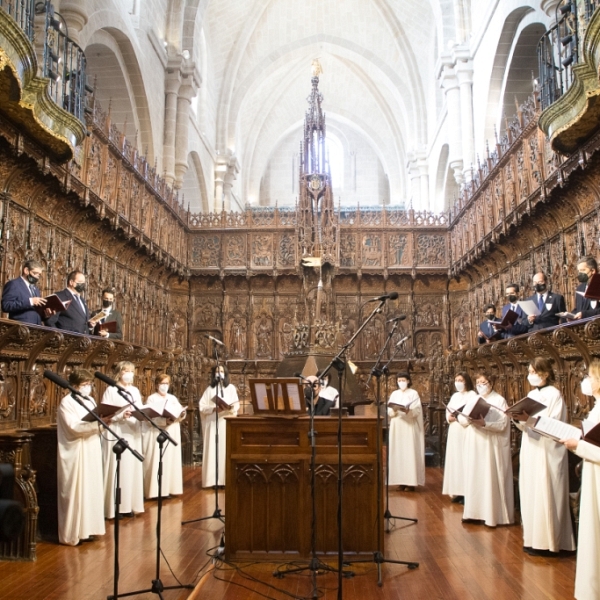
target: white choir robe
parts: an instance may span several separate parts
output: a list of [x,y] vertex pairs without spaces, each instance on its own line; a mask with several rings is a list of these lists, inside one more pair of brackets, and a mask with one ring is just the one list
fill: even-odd
[[[152,421],[167,432],[179,444],[175,446],[167,440],[163,445],[163,462],[161,496],[178,495],[183,494],[182,457],[180,422],[181,418],[167,425],[167,419],[163,417],[156,417]],[[159,431],[147,422],[145,420],[142,424],[142,447],[144,458],[143,468],[144,474],[144,497],[149,498],[158,498],[158,470],[160,455],[158,441]],[[184,409],[175,396],[171,394],[163,396],[157,392],[148,397],[145,406],[150,407],[160,414],[164,411],[165,405],[169,402],[171,414],[181,411],[184,415]]]
[[463,519],[483,520],[487,526],[503,525],[514,523],[514,501],[513,476],[510,441],[510,420],[503,411],[508,407],[505,399],[496,392],[492,391],[483,399],[492,406],[485,418],[485,428],[471,424],[466,428],[465,447],[465,494]]
[[[418,392],[410,387],[403,391],[399,389],[394,391],[391,395],[388,402],[389,430],[389,485],[399,485],[414,486],[425,485],[425,445],[422,407]],[[407,413],[393,408],[389,403],[404,404],[410,401],[412,402]]]
[[542,436],[531,429],[538,416],[547,416],[566,422],[566,406],[559,390],[553,386],[548,385],[540,389],[536,388],[530,391],[528,396],[542,403],[547,407],[526,422],[515,422],[523,432],[520,453],[520,464],[519,483],[521,514],[525,547],[555,552],[575,549],[569,502],[568,481],[568,460],[566,447],[547,437]]
[[319,397],[323,398],[333,403],[330,408],[339,408],[339,394],[338,390],[331,386],[327,386],[320,389],[319,393]]
[[[459,415],[458,420],[450,423],[449,418],[451,415],[449,411],[446,411],[446,418],[449,423],[444,464],[443,494],[453,496],[464,496],[465,490],[464,478],[465,468],[465,452],[464,445],[466,437],[466,429],[469,424],[469,420]],[[472,398],[478,395],[473,391],[455,392],[446,406],[455,410],[461,408]]]
[[[103,535],[105,531],[104,516],[102,496],[98,492],[102,485],[102,455],[98,422],[81,421],[89,413],[69,395],[61,400],[57,416],[58,458],[57,471],[58,503],[58,530],[60,544],[77,545],[80,540],[86,539],[93,535]],[[97,406],[91,398],[86,403],[91,410]]]
[[[217,389],[209,386],[205,391],[199,402],[199,408],[203,422],[203,432],[204,436],[203,445],[202,474],[202,487],[210,487],[215,485],[216,474],[215,469],[216,419],[214,397]],[[220,412],[218,416],[218,431],[219,437],[218,460],[218,478],[217,485],[225,485],[226,449],[226,417],[236,416],[239,408],[239,402],[236,387],[230,383],[223,391],[223,400],[231,406],[230,410]]]
[[[600,571],[599,567],[600,545],[600,447],[580,440],[574,453],[584,459],[582,474],[579,521],[579,528],[575,588],[575,599],[580,600],[598,600],[600,596]],[[595,408],[589,413],[586,423],[593,425],[600,423],[600,401],[596,400]]]
[[[139,513],[144,512],[143,479],[143,465],[128,449],[121,454],[120,484],[121,492],[120,513]],[[116,406],[123,406],[124,410],[117,412],[113,418],[111,427],[115,433],[126,440],[131,447],[143,455],[142,446],[142,432],[141,423],[134,417],[124,418],[125,409],[134,409],[118,393],[116,388],[108,387],[103,395],[102,402]],[[102,439],[104,466],[104,509],[105,517],[110,519],[114,518],[114,505],[116,478],[116,456],[113,450],[116,440],[110,432],[104,432]],[[133,385],[123,386],[131,395],[137,407],[143,407],[139,390]]]

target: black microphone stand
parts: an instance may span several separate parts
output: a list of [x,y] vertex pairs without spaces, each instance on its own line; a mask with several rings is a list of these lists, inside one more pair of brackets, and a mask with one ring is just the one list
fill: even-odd
[[[207,516],[189,520],[182,521],[182,525],[201,521],[205,520],[216,519],[224,523],[225,516],[221,511],[219,504],[218,482],[219,480],[219,409],[218,404],[215,404],[215,483],[214,487],[215,493],[215,508],[212,514]],[[216,394],[217,398],[224,398],[223,382],[220,377],[220,364],[219,359],[218,344],[214,341],[215,357],[216,362],[215,371],[217,381],[216,390]]]
[[319,571],[326,572],[337,572],[337,570],[322,562],[317,555],[316,550],[316,496],[315,492],[316,486],[316,437],[314,413],[316,408],[312,382],[299,374],[299,378],[310,384],[309,428],[308,436],[311,446],[311,460],[310,464],[311,476],[310,480],[311,492],[311,506],[312,510],[311,523],[311,558],[308,565],[289,568],[285,565],[285,570],[281,570],[282,567],[278,567],[272,574],[277,578],[283,578],[285,575],[302,572],[308,570],[311,572],[312,592],[311,598],[315,599],[319,598],[316,577]]
[[[385,479],[386,501],[384,514],[384,518],[386,523],[385,532],[388,533],[391,531],[390,523],[391,519],[405,520],[417,523],[419,519],[392,515],[389,509],[389,450],[390,444],[389,431],[389,417],[386,405],[385,416],[385,427],[388,433],[388,438],[386,446],[386,460]],[[386,386],[386,398],[388,398],[388,384],[389,366],[395,357],[399,350],[400,346],[397,345],[392,356],[381,371],[385,376]],[[390,337],[392,337],[393,331]]]
[[73,398],[102,426],[117,440],[113,448],[117,462],[116,466],[114,503],[115,507],[114,544],[113,583],[113,595],[106,598],[110,600],[118,598],[118,585],[120,572],[119,567],[119,521],[120,491],[120,477],[121,455],[125,450],[129,450],[135,458],[141,462],[145,459],[137,450],[133,449],[126,440],[118,435],[108,424],[82,401],[87,397],[68,384],[66,380],[62,381],[58,381],[59,376],[52,371],[46,370],[43,375],[56,384],[69,390]]
[[157,442],[159,446],[159,462],[157,475],[158,477],[158,494],[157,515],[156,536],[157,540],[156,551],[156,578],[152,580],[151,588],[120,594],[116,594],[107,600],[112,600],[118,597],[124,597],[148,593],[152,593],[157,595],[164,600],[162,593],[164,590],[181,589],[194,589],[194,586],[190,584],[182,584],[170,586],[164,586],[161,580],[160,575],[161,541],[162,505],[163,501],[162,496],[163,458],[164,452],[163,447],[165,442],[169,441],[177,447],[177,443],[172,439],[168,433],[157,425],[151,419],[151,421],[160,432],[157,438]]
[[[377,518],[377,551],[374,553],[372,561],[377,565],[378,577],[378,586],[383,586],[381,565],[385,563],[402,564],[407,565],[410,570],[418,567],[420,563],[387,559],[383,556],[383,542],[381,534],[381,530],[382,516],[381,512],[382,496],[382,479],[381,450],[382,431],[381,428],[381,390],[380,379],[382,371],[378,368],[384,353],[397,327],[398,321],[396,321],[380,353],[368,379],[367,384],[370,380],[371,376],[376,376],[377,416]],[[351,564],[357,563],[372,562],[363,560],[351,560]],[[389,461],[389,451],[388,449],[387,456]],[[389,468],[386,461],[386,469]],[[389,449],[389,438],[387,448]]]
[[[379,304],[359,327],[353,335],[333,358],[329,364],[320,375],[322,379],[333,368],[337,368],[340,386],[339,393],[339,404],[337,437],[338,453],[338,477],[337,481],[338,493],[338,508],[337,515],[338,537],[338,589],[337,596],[338,600],[342,600],[343,591],[342,588],[342,576],[351,577],[355,574],[351,571],[343,571],[344,564],[349,564],[349,560],[344,563],[343,554],[343,531],[342,524],[343,502],[343,484],[342,439],[343,427],[342,423],[344,376],[346,364],[342,357],[353,344],[358,336],[370,321],[374,318],[376,314],[380,313],[388,297],[386,296],[379,299]],[[379,517],[380,511],[380,503],[378,503],[378,524],[381,522]],[[380,541],[379,524],[378,527],[378,548],[380,548]],[[378,471],[378,486],[380,486],[380,475]],[[380,448],[380,441],[378,435],[378,445]]]

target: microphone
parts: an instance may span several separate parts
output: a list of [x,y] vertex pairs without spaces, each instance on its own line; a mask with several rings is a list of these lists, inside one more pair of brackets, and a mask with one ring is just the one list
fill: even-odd
[[110,386],[115,387],[120,391],[130,396],[130,392],[118,384],[115,380],[111,378],[99,371],[95,371],[94,376]]
[[220,340],[210,335],[206,334],[204,334],[205,337],[211,340],[217,344],[223,346],[225,346],[225,344]]
[[409,338],[408,334],[407,336],[403,337],[396,345],[396,347],[398,347],[405,343]]
[[394,322],[401,321],[405,320],[407,317],[407,315],[400,315],[398,316],[393,318],[386,321],[388,323]]
[[310,383],[310,380],[309,380],[303,376],[300,372],[295,372],[293,375],[293,376],[301,379]]
[[85,397],[81,393],[68,383],[69,382],[57,374],[49,370],[44,370],[43,376],[62,388],[68,389],[72,393],[81,397]]
[[398,298],[398,293],[396,292],[391,292],[388,294],[384,295],[368,300],[367,302],[379,301],[394,300]]

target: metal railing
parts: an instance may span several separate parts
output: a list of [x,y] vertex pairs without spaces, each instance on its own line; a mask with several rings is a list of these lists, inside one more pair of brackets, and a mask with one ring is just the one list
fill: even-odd
[[34,36],[34,19],[36,0],[0,0],[0,8],[14,19],[27,36],[29,40],[33,42]]
[[573,83],[573,68],[581,58],[581,43],[590,20],[595,12],[600,6],[600,0],[585,0],[578,13],[576,0],[562,0],[556,8],[556,24],[548,30],[541,39],[538,45],[538,51],[540,94],[541,109],[545,109],[566,93]]
[[59,13],[55,12],[53,5],[47,0],[43,2],[37,1],[36,6],[37,15],[45,13],[45,20],[42,71],[43,76],[50,80],[49,87],[50,96],[56,104],[83,122],[86,105],[86,94],[93,91],[87,86],[86,69],[86,61],[84,52],[75,42],[68,37],[67,25]]

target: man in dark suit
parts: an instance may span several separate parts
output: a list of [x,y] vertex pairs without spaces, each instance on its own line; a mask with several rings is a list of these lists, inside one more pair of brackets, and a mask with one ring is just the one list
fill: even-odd
[[123,339],[122,331],[123,325],[122,314],[114,308],[114,293],[112,289],[104,289],[102,292],[102,308],[97,310],[92,313],[91,318],[93,319],[102,312],[105,316],[97,322],[99,326],[105,323],[114,322],[116,323],[116,330],[114,333],[103,330],[98,331],[97,335],[113,339]]
[[78,270],[70,272],[67,278],[67,288],[55,293],[64,302],[71,301],[66,311],[60,312],[48,319],[47,324],[64,330],[84,334],[89,334],[89,327],[88,322],[90,318],[90,314],[87,305],[81,295],[85,290],[86,279],[84,274]]
[[508,303],[503,306],[502,311],[502,320],[510,309],[516,312],[519,316],[518,320],[511,326],[502,332],[502,338],[507,339],[528,332],[529,328],[527,316],[521,307],[518,305],[520,288],[518,284],[510,283],[505,287],[505,293]]
[[530,325],[530,331],[533,331],[555,326],[559,324],[560,318],[556,313],[566,312],[566,305],[563,295],[549,291],[547,285],[547,278],[543,272],[537,272],[533,278],[533,283],[535,291],[534,295],[528,298],[536,304],[540,311],[540,315],[536,316],[532,315],[528,315],[528,321]]
[[482,344],[488,343],[499,340],[501,336],[501,332],[495,329],[492,324],[491,321],[495,320],[495,313],[496,309],[494,304],[489,304],[484,307],[484,312],[486,319],[480,324],[478,334],[478,343]]
[[[35,260],[28,260],[23,264],[21,276],[5,283],[2,293],[2,299],[1,303],[2,311],[8,313],[8,318],[25,323],[37,325],[44,325],[43,320],[39,313],[35,310],[35,307],[42,307],[46,304],[46,300],[42,298],[37,284],[43,272],[43,265],[39,262]],[[46,316],[50,316],[51,312],[47,311]]]
[[580,319],[595,316],[600,314],[600,301],[586,298],[582,295],[586,292],[588,286],[589,280],[592,276],[598,273],[598,268],[597,261],[592,257],[586,257],[579,262],[577,266],[578,272],[577,278],[580,283],[576,289],[576,298],[575,319]]

